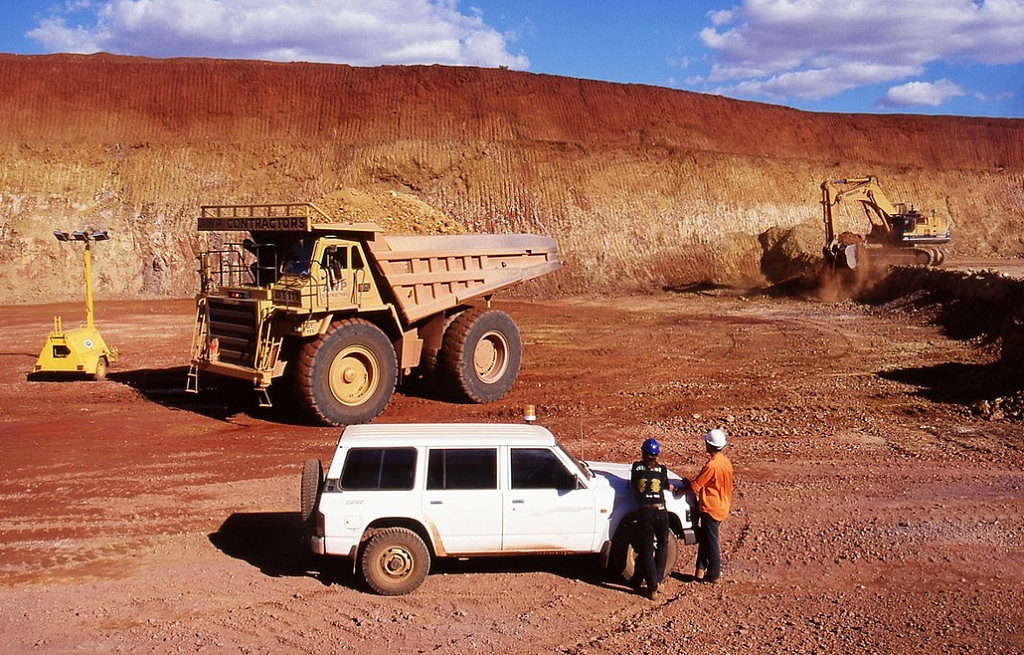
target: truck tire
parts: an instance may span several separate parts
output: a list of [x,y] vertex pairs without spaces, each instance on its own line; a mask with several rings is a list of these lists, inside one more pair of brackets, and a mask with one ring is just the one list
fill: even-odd
[[458,316],[445,332],[439,362],[443,374],[452,387],[452,391],[461,399],[477,403],[492,402],[504,396],[511,388],[517,377],[521,363],[522,349],[519,331],[512,319],[500,310],[472,309]]
[[299,354],[296,371],[298,391],[307,408],[314,418],[324,423],[337,426],[368,422],[382,412],[394,393],[397,380],[397,355],[391,342],[381,329],[367,321],[356,318],[334,322],[326,334],[304,345]]
[[389,596],[407,594],[416,589],[424,580],[429,572],[431,562],[430,554],[422,539],[414,532],[405,528],[388,528],[375,531],[369,538],[364,546],[360,560],[361,573],[368,586],[376,593]]
[[304,462],[301,479],[300,498],[300,512],[303,525],[307,527],[311,524],[318,505],[323,479],[323,468],[319,459],[311,459]]
[[[429,376],[436,376],[438,372],[439,355],[442,344],[438,344],[436,348],[425,346],[422,353],[420,365],[421,372]],[[455,320],[466,311],[466,308],[462,308],[442,318],[441,338],[443,344],[444,335]]]
[[[634,520],[624,520],[613,537],[609,562],[609,568],[613,574],[629,585],[637,585],[641,580],[636,565],[637,552],[634,545],[638,535],[638,529]],[[677,536],[670,530],[668,535],[666,563],[663,580],[667,578],[675,568],[679,554],[679,545]]]

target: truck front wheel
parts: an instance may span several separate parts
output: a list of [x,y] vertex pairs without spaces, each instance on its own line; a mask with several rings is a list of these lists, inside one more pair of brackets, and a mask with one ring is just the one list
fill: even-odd
[[108,361],[106,356],[100,356],[97,361],[95,372],[92,374],[92,378],[96,381],[102,381],[106,379],[108,371]]
[[478,403],[492,402],[502,397],[510,390],[516,379],[521,365],[521,338],[517,327],[508,315],[498,310],[472,309],[458,316],[445,332],[440,357],[441,371],[451,383],[455,393],[465,400]]
[[386,406],[394,392],[397,380],[397,357],[392,343],[378,327],[364,320],[351,319],[333,323],[326,334],[304,345],[300,353],[297,364],[298,383],[300,394],[314,418],[324,423],[337,426],[368,422],[378,415]]

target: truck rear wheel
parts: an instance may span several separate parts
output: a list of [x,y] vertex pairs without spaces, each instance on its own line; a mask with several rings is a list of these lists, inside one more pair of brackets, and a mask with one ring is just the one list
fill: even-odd
[[505,313],[497,310],[473,309],[458,316],[445,332],[440,357],[441,370],[452,385],[453,391],[465,400],[478,403],[492,402],[504,396],[511,388],[517,377],[521,363],[521,339],[518,329],[512,319]]
[[410,593],[422,583],[428,574],[430,566],[430,554],[423,540],[414,532],[405,528],[385,528],[377,531],[368,539],[361,556],[360,565],[362,575],[369,587],[378,594],[392,596]]
[[383,331],[371,323],[357,318],[333,323],[325,335],[304,345],[297,361],[297,380],[300,394],[314,418],[328,424],[337,426],[368,422],[378,415],[386,406],[394,392],[397,380],[397,358],[393,345]]

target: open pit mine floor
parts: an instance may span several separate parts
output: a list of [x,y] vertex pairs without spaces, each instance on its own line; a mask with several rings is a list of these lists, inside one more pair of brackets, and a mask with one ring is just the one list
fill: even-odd
[[304,458],[329,460],[340,429],[302,425],[283,408],[260,409],[251,390],[205,378],[200,395],[184,393],[194,310],[191,300],[96,301],[96,326],[120,354],[105,382],[27,380],[56,313],[68,328],[85,319],[81,304],[6,306],[0,314],[0,431],[4,452],[0,490],[0,651],[7,653],[125,652],[272,653],[352,652],[435,653],[1017,653],[1024,650],[1024,432],[1019,421],[987,420],[970,409],[985,393],[998,353],[990,342],[949,337],[930,312],[901,302],[873,306],[711,291],[616,298],[494,302],[513,316],[523,333],[525,364],[510,395],[491,405],[452,404],[424,387],[401,388],[378,422],[518,422],[522,404],[536,404],[540,421],[584,459],[633,461],[643,439],[657,437],[669,468],[689,478],[703,464],[702,433],[713,426],[725,428],[737,477],[733,514],[723,525],[724,579],[717,585],[689,582],[695,547],[685,546],[660,599],[650,602],[603,573],[593,557],[539,557],[436,562],[424,585],[408,597],[379,597],[366,592],[344,560],[319,561],[305,554],[299,539],[299,479]]

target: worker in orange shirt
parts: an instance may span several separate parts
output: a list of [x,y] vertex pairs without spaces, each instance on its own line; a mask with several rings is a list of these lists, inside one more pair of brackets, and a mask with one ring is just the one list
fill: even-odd
[[720,525],[729,515],[733,489],[733,468],[731,462],[722,451],[726,445],[726,435],[721,429],[712,429],[703,436],[709,458],[700,472],[689,484],[698,501],[698,519],[697,530],[698,548],[694,578],[707,582],[716,582],[721,574],[720,547],[719,531]]

